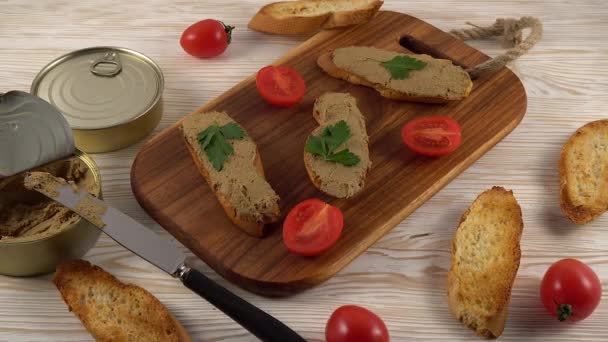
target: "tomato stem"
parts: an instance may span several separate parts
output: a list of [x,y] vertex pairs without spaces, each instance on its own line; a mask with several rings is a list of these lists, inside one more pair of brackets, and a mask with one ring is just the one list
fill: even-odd
[[220,21],[220,22],[224,27],[224,29],[227,35],[227,43],[230,44],[231,42],[232,36],[232,32],[235,28],[235,26],[227,25],[224,22]]
[[558,307],[557,312],[559,321],[564,321],[566,320],[573,315],[572,305],[568,304],[560,304]]

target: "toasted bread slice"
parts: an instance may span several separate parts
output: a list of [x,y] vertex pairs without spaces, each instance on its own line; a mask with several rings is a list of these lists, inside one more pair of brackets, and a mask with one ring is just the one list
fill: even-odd
[[285,35],[292,35],[312,32],[322,28],[327,29],[355,25],[368,21],[379,9],[383,5],[383,0],[303,0],[299,1],[288,1],[272,3],[261,8],[248,24],[249,28],[258,31],[269,33]]
[[[320,55],[317,60],[317,64],[329,75],[357,85],[362,85],[373,88],[386,98],[403,101],[431,103],[443,103],[462,99],[468,96],[472,88],[473,84],[468,73],[462,68],[445,59],[436,59],[428,55],[404,54],[372,47],[352,46],[335,49],[330,52]],[[422,69],[409,71],[409,77],[397,80],[391,78],[391,74],[381,63],[392,59],[397,56],[406,56],[415,58],[428,64]]]
[[183,121],[181,127],[187,146],[196,166],[211,188],[231,221],[243,230],[252,236],[261,237],[267,234],[265,224],[277,221],[280,217],[279,198],[264,177],[264,172],[260,156],[254,141],[247,135],[241,139],[234,139],[228,140],[235,152],[225,161],[221,171],[216,170],[212,165],[197,139],[197,135],[213,124],[223,125],[236,122],[228,114],[221,112],[196,112],[186,117]]
[[520,263],[520,241],[523,228],[521,209],[512,193],[501,187],[494,187],[480,194],[463,215],[452,243],[451,267],[448,274],[448,302],[450,310],[454,316],[479,335],[487,337],[498,337],[503,333],[511,291]]
[[577,130],[570,138],[562,148],[559,165],[560,181],[560,201],[562,210],[569,220],[578,224],[583,224],[593,220],[608,210],[608,119],[588,123]]
[[94,337],[97,341],[120,342],[124,341],[134,342],[177,341],[181,342],[192,341],[184,329],[161,302],[151,294],[142,288],[135,285],[122,283],[113,276],[102,269],[83,260],[71,260],[60,264],[57,268],[53,281],[60,292],[69,309],[82,321],[86,328]]
[[309,178],[318,189],[330,195],[340,198],[347,198],[353,196],[363,188],[366,176],[371,166],[368,146],[369,140],[366,129],[365,118],[358,108],[354,97],[349,94],[341,93],[327,93],[316,99],[313,110],[313,116],[320,126],[310,134],[316,136],[321,135],[327,126],[333,125],[342,120],[346,122],[351,132],[351,137],[335,151],[346,149],[358,156],[360,160],[358,164],[349,166],[327,161],[321,157],[304,151],[304,161]]

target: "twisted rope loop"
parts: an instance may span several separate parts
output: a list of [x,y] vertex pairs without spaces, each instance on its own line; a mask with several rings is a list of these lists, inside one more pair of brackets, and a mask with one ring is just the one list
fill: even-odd
[[[503,54],[488,60],[474,67],[467,70],[472,78],[476,78],[484,74],[494,72],[500,69],[510,62],[525,54],[529,50],[542,38],[543,28],[542,24],[537,18],[531,17],[523,17],[518,20],[509,18],[498,18],[493,25],[485,27],[481,27],[468,22],[467,24],[473,26],[472,28],[451,30],[450,33],[463,40],[476,39],[482,39],[499,36],[503,36],[503,46],[509,49]],[[527,28],[532,30],[524,41],[522,31]]]

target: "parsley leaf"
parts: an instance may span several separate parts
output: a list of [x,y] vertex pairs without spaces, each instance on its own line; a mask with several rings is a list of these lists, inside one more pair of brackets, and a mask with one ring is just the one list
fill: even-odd
[[246,135],[243,129],[236,123],[229,123],[221,127],[217,124],[212,125],[203,131],[197,134],[197,139],[212,165],[217,171],[221,171],[225,162],[230,155],[234,154],[234,150],[228,139],[241,139]]
[[203,150],[207,148],[213,138],[218,131],[218,126],[216,125],[210,127],[204,131],[199,133],[197,136],[197,139],[201,145],[203,149]]
[[345,142],[351,137],[350,129],[343,119],[334,125],[326,127],[322,134],[325,138],[327,145],[329,151],[333,151]]
[[305,151],[316,155],[325,155],[327,150],[326,149],[325,141],[321,137],[317,136],[310,136],[305,147]]
[[237,124],[233,122],[225,125],[220,128],[223,135],[228,139],[240,139],[244,137],[245,133],[243,129]]
[[330,155],[326,160],[334,162],[340,163],[346,166],[353,166],[359,163],[360,159],[358,156],[353,153],[348,150],[350,149],[345,149],[338,152]]
[[404,79],[409,77],[409,70],[421,70],[428,64],[422,61],[408,56],[399,55],[388,61],[382,62],[381,63],[382,66],[389,71],[392,79],[399,80]]
[[348,140],[352,135],[350,129],[345,121],[343,119],[337,123],[326,127],[323,131],[320,136],[310,136],[305,147],[305,151],[309,153],[323,157],[324,160],[341,164],[347,166],[353,166],[359,163],[360,158],[347,149],[336,152],[336,149]]

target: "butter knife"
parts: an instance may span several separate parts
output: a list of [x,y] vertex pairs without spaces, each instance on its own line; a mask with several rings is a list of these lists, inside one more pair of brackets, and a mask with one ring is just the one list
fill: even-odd
[[212,304],[261,340],[270,342],[305,341],[301,336],[277,319],[231,292],[196,270],[189,267],[185,261],[185,255],[173,244],[118,210],[109,206],[101,200],[67,183],[62,179],[43,172],[31,172],[26,175],[24,182],[26,188],[34,190],[60,203],[75,212],[83,218],[102,230],[106,234],[123,246],[174,277],[179,279],[188,288]]

